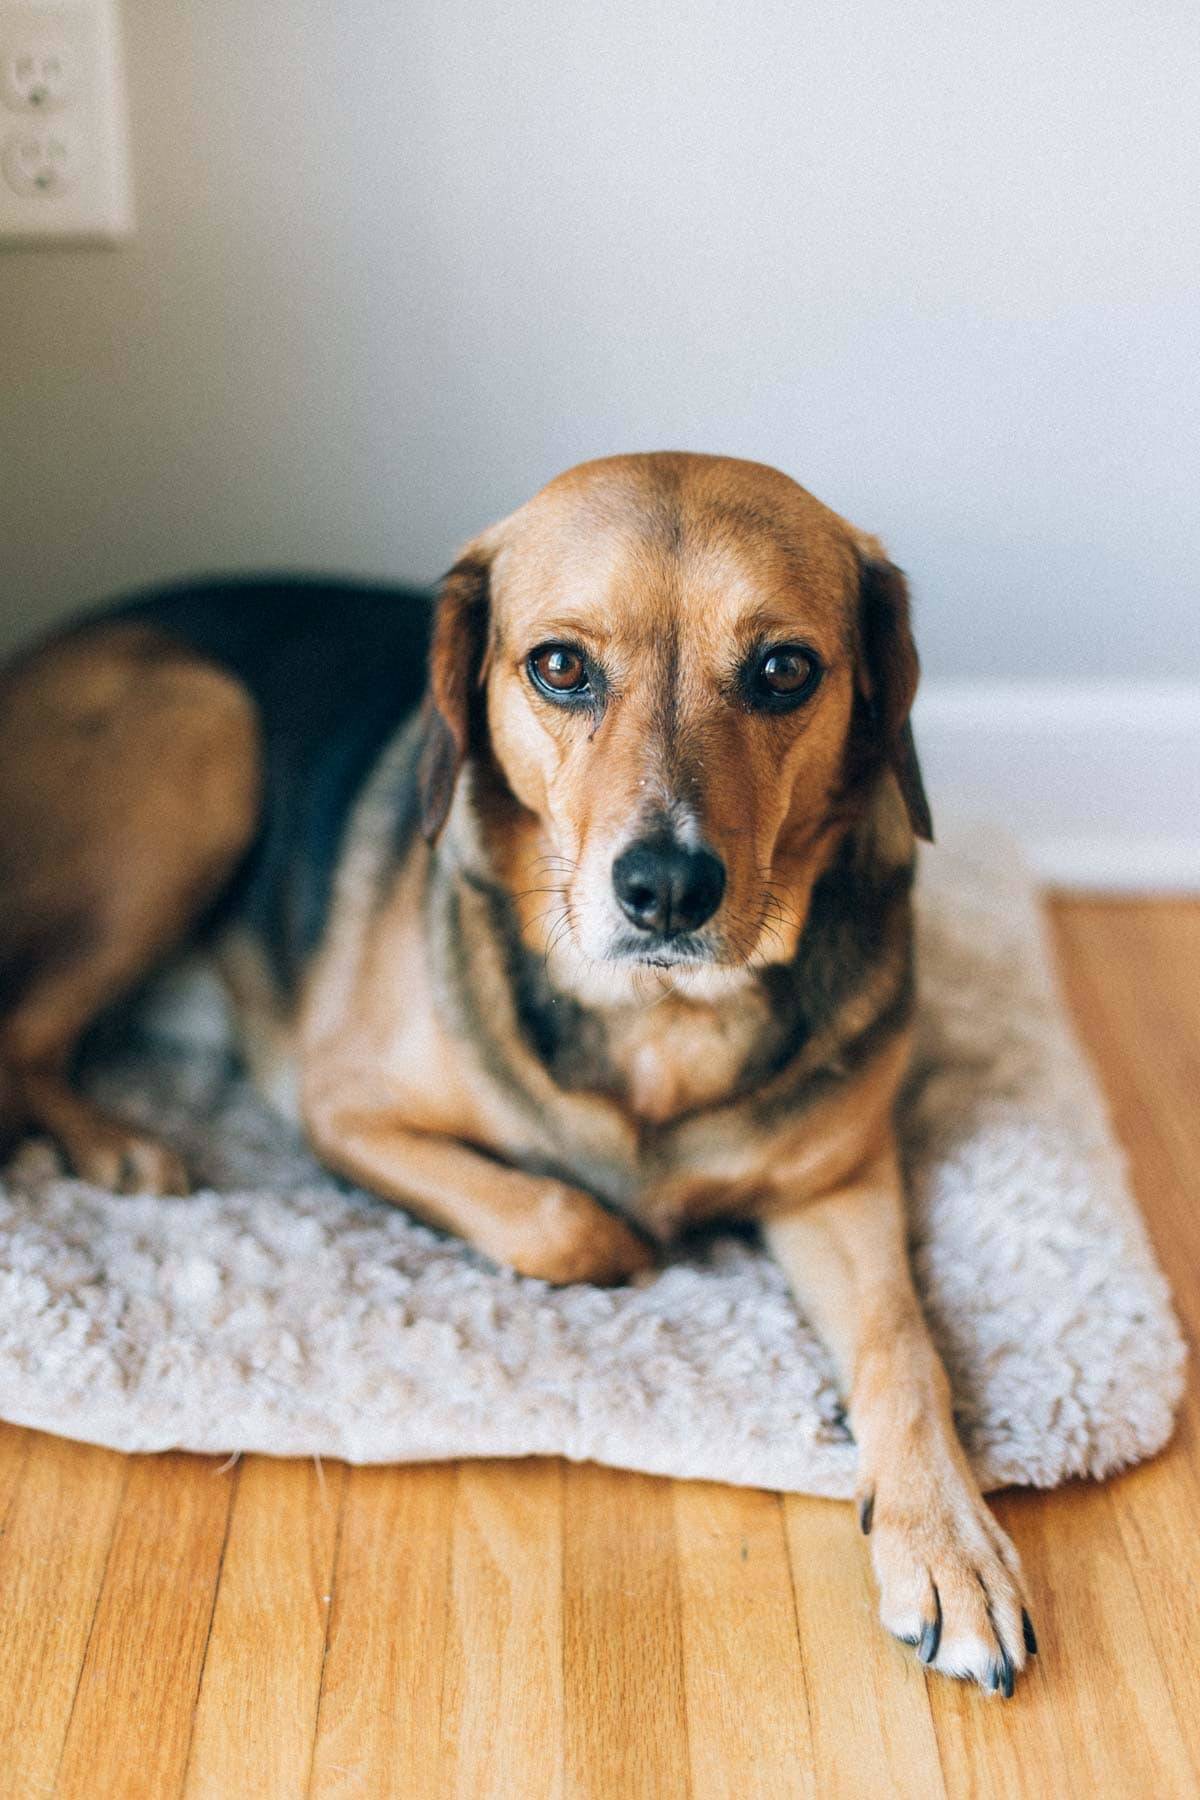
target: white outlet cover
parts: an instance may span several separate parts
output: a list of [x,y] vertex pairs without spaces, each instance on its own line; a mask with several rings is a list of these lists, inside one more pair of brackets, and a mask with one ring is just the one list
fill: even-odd
[[0,0],[0,245],[30,246],[48,242],[117,243],[133,230],[126,99],[120,57],[115,0],[71,0],[61,5],[13,4]]
[[69,193],[79,180],[81,157],[80,143],[74,132],[52,122],[34,122],[6,137],[0,150],[0,174],[9,188],[19,196],[55,198]]
[[76,77],[76,61],[74,51],[66,41],[52,38],[40,41],[15,34],[0,54],[0,103],[8,110],[38,114],[53,112],[65,105],[72,98]]

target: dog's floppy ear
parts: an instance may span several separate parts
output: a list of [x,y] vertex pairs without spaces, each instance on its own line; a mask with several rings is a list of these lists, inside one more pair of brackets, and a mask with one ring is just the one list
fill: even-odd
[[489,566],[487,557],[470,547],[442,580],[435,610],[429,657],[428,685],[423,708],[423,740],[417,767],[417,782],[423,833],[429,842],[435,841],[446,820],[462,765],[478,734],[481,709],[479,688],[484,670],[488,630]]
[[933,827],[909,716],[919,680],[919,662],[911,628],[909,595],[904,575],[887,557],[878,541],[861,534],[856,538],[860,564],[860,628],[863,654],[859,684],[870,713],[873,733],[896,777],[914,833],[932,843]]

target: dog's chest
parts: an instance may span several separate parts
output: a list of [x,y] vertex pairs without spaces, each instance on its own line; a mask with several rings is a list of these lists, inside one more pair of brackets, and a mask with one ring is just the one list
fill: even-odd
[[748,1071],[758,1062],[770,1003],[759,992],[749,989],[717,1006],[671,998],[596,1020],[564,1041],[554,1074],[560,1078],[556,1102],[539,1114],[537,1140],[508,1146],[516,1161],[536,1165],[549,1140],[554,1143],[554,1163],[561,1171],[656,1236],[673,1237],[693,1217],[710,1217],[725,1196],[732,1203],[743,1180],[757,1176],[764,1150],[744,1093]]
[[663,1126],[685,1114],[723,1102],[734,1092],[762,1034],[767,1019],[765,1001],[759,992],[748,989],[734,1004],[706,1005],[673,998],[615,1015],[605,1022],[603,1042],[607,1078],[633,1117],[651,1127]]

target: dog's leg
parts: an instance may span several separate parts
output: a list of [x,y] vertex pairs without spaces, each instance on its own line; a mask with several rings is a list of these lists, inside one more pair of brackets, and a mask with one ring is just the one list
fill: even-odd
[[87,1181],[120,1193],[187,1194],[189,1187],[188,1174],[181,1160],[160,1140],[113,1117],[77,1093],[64,1075],[50,1067],[18,1071],[16,1078],[26,1129],[39,1129],[57,1144],[70,1169]]
[[73,1091],[69,1068],[81,1036],[102,1010],[130,989],[176,943],[231,873],[255,831],[260,775],[257,722],[250,699],[232,680],[160,635],[134,625],[99,625],[37,651],[0,677],[0,1101],[6,1140],[36,1128],[55,1138],[75,1172],[102,1185],[128,1190],[186,1191],[186,1178],[177,1158],[153,1138],[111,1118]]
[[555,1284],[620,1282],[652,1263],[654,1253],[642,1238],[588,1194],[556,1179],[533,1176],[491,1159],[455,1139],[410,1129],[390,1118],[345,1109],[308,1117],[309,1136],[325,1164],[408,1208],[421,1219],[463,1237],[492,1261]]
[[988,1510],[955,1433],[947,1380],[922,1316],[907,1262],[901,1179],[891,1145],[857,1176],[826,1196],[764,1220],[766,1240],[807,1313],[833,1353],[846,1394],[859,1457],[859,1519],[870,1540],[884,1626],[916,1647],[921,1661],[945,1673],[974,1679],[986,1690],[1011,1694],[1014,1675],[1035,1647],[1016,1552]]

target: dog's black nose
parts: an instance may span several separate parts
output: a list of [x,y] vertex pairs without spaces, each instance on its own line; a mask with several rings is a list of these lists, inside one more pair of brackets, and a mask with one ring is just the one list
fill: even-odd
[[695,930],[713,915],[720,903],[725,889],[725,869],[719,858],[707,848],[687,848],[670,839],[647,839],[633,845],[619,856],[613,866],[613,888],[624,915],[639,929],[666,937]]

